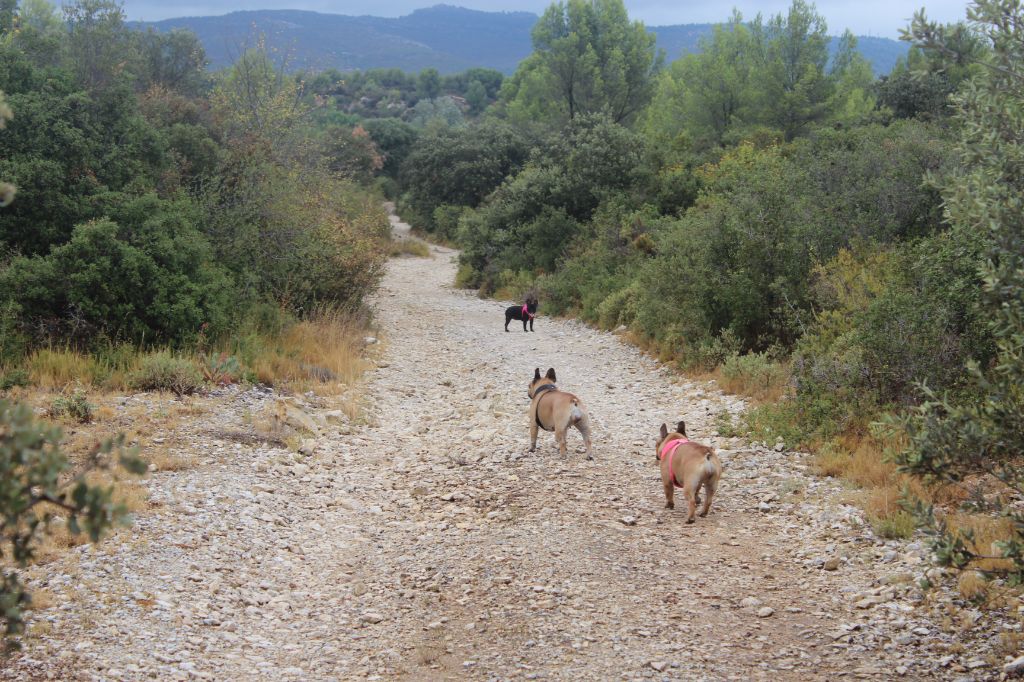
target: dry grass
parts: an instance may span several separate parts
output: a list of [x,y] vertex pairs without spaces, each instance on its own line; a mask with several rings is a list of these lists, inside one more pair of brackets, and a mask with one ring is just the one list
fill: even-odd
[[[1014,536],[1012,522],[1009,518],[974,514],[958,513],[947,516],[947,522],[951,531],[963,534],[972,534],[973,540],[964,542],[968,548],[975,553],[984,556],[999,556],[1001,553],[994,543],[1011,540]],[[972,568],[984,571],[1000,571],[1013,570],[1013,561],[1005,559],[983,559],[972,563]]]
[[973,601],[980,601],[987,598],[989,583],[982,575],[975,571],[966,571],[960,574],[958,582],[958,591],[964,598]]
[[418,239],[398,239],[389,243],[389,255],[393,257],[406,255],[425,258],[432,258],[429,247],[426,243]]
[[842,478],[862,488],[888,488],[897,482],[896,467],[893,463],[886,461],[886,444],[869,435],[865,435],[861,432],[849,432],[820,449],[816,459],[816,463],[821,473]]
[[150,466],[154,471],[161,472],[178,471],[192,468],[196,463],[196,457],[177,448],[167,447],[145,449],[140,455]]
[[43,389],[60,391],[71,385],[78,383],[90,386],[98,386],[104,383],[112,372],[97,359],[69,349],[38,349],[29,356],[25,363],[29,372],[30,382]]
[[33,589],[30,595],[30,602],[29,607],[33,610],[44,610],[55,607],[59,601],[53,592],[44,588]]
[[316,388],[339,392],[343,387],[355,383],[366,367],[363,355],[365,329],[340,312],[325,311],[308,319],[295,323],[282,332],[280,338],[262,345],[251,360],[251,368],[257,380],[270,385],[282,386],[295,391],[302,392]]
[[751,399],[754,404],[775,403],[787,397],[792,391],[789,368],[786,364],[763,360],[756,356],[741,356],[738,362],[727,363],[718,367],[701,378],[708,380],[714,380],[721,389],[727,393],[744,396]]

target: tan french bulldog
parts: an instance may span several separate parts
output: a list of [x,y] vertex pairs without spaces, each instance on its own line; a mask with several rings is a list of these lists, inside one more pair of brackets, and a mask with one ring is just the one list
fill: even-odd
[[674,488],[678,487],[682,489],[688,504],[688,514],[686,523],[693,523],[696,507],[700,500],[700,489],[703,484],[706,496],[699,516],[704,517],[708,514],[722,471],[721,462],[711,447],[692,442],[686,436],[685,423],[680,421],[675,432],[669,432],[665,423],[661,424],[660,435],[656,444],[656,457],[660,462],[661,476],[667,501],[666,508],[670,509],[674,508]]
[[592,461],[589,418],[584,405],[575,395],[560,390],[555,386],[556,377],[554,368],[549,368],[543,378],[536,367],[534,377],[528,388],[528,394],[531,399],[529,411],[531,444],[530,451],[535,452],[538,428],[548,431],[554,431],[560,454],[567,455],[566,435],[569,426],[575,426],[583,436],[587,459]]

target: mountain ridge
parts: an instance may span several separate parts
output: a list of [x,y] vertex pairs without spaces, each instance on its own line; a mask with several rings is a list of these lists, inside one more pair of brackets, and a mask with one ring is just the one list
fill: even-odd
[[[262,34],[269,48],[286,58],[289,69],[321,71],[332,68],[344,71],[391,67],[413,72],[432,67],[448,74],[474,67],[491,67],[509,75],[532,50],[530,32],[539,16],[525,11],[491,12],[437,4],[397,18],[358,15],[328,14],[304,10],[243,10],[217,16],[182,17],[150,22],[130,22],[134,28],[161,31],[184,29],[193,31],[203,44],[212,68],[228,66]],[[680,24],[649,27],[669,61],[698,49],[700,37],[710,34],[715,24]],[[888,73],[898,58],[907,52],[907,45],[887,38],[858,37],[858,46],[878,74]],[[832,38],[833,50],[838,39]]]

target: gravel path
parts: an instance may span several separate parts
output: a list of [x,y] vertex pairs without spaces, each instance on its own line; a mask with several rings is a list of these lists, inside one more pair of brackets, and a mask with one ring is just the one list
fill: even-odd
[[[979,678],[995,674],[977,648],[947,655],[958,639],[934,622],[935,602],[912,583],[927,569],[921,545],[879,541],[854,508],[840,503],[842,490],[833,482],[812,477],[802,455],[718,437],[712,424],[719,411],[742,411],[742,401],[675,375],[617,338],[570,321],[539,317],[535,333],[503,333],[503,304],[453,290],[454,251],[432,246],[433,259],[395,258],[373,305],[386,340],[366,383],[368,424],[323,427],[313,456],[304,457],[244,436],[252,417],[276,398],[265,390],[228,390],[204,399],[216,409],[187,426],[195,468],[153,475],[147,482],[158,509],[99,546],[78,548],[56,563],[32,570],[33,585],[54,593],[61,605],[37,613],[33,639],[0,676],[10,679],[481,679],[666,679],[673,680]],[[652,445],[659,425],[685,418],[693,438],[718,446],[725,470],[710,516],[685,526],[685,505],[666,511]],[[585,462],[578,433],[570,432],[568,459],[559,457],[552,434],[542,433],[537,453],[528,453],[526,387],[535,367],[556,367],[560,385],[584,398],[594,422],[595,462]],[[315,417],[325,406],[308,398],[296,406]],[[170,400],[136,395],[128,400]]]

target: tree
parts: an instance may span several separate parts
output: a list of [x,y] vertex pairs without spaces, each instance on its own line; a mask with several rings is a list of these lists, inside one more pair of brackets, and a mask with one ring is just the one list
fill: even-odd
[[927,120],[948,117],[952,112],[949,101],[953,88],[945,74],[932,72],[913,72],[903,65],[897,64],[890,75],[882,77],[875,86],[879,105],[886,107],[898,118],[919,118]]
[[205,84],[204,70],[206,62],[205,51],[197,36],[193,32],[182,30],[174,30],[168,33],[160,33],[150,30],[138,36],[141,55],[140,82],[138,86],[140,90],[146,90],[157,85],[186,94],[198,95]]
[[0,35],[9,34],[15,30],[17,25],[17,0],[0,0]]
[[396,177],[404,160],[409,153],[418,136],[418,130],[411,125],[400,120],[391,118],[365,120],[364,126],[372,139],[384,156],[382,172],[392,177]]
[[825,71],[829,60],[827,28],[824,18],[803,0],[794,0],[787,14],[773,16],[766,25],[762,25],[759,17],[753,24],[754,39],[761,45],[761,59],[753,77],[759,85],[759,105],[764,121],[783,132],[788,141],[806,130],[809,125],[826,117],[833,86]]
[[873,87],[874,75],[870,64],[857,49],[857,39],[848,29],[841,37],[838,48],[832,60],[829,76],[834,85],[834,94],[829,106],[831,120],[839,122],[855,122],[868,116],[875,107]]
[[465,98],[470,107],[470,112],[474,114],[482,113],[488,103],[487,96],[487,91],[484,85],[479,80],[473,80],[468,87],[466,91]]
[[434,99],[440,94],[441,86],[441,81],[439,72],[434,68],[421,70],[417,77],[417,91],[420,98],[430,100]]
[[286,64],[276,65],[268,53],[262,38],[257,46],[245,52],[234,65],[224,72],[211,98],[215,108],[225,116],[229,129],[236,134],[255,134],[273,142],[280,142],[288,137],[297,124],[309,113],[310,109],[302,100],[302,89],[300,83],[286,74]]
[[462,129],[439,128],[426,130],[416,141],[402,166],[402,181],[408,193],[408,206],[413,209],[428,228],[432,227],[431,219],[435,208],[443,204],[462,206],[476,206],[511,173],[519,169],[526,160],[527,147],[521,136],[509,124],[498,121],[483,121]]
[[650,100],[663,58],[655,49],[655,37],[638,21],[630,22],[622,0],[569,0],[553,4],[545,12],[531,32],[535,53],[519,67],[506,92],[511,108],[523,112],[539,107],[549,119],[565,121],[586,113],[606,113],[615,123],[630,123]]
[[74,4],[64,5],[63,10],[68,32],[67,41],[70,63],[87,89],[92,90],[102,89],[116,83],[122,76],[131,76],[137,67],[138,55],[134,42],[134,36],[125,25],[125,16],[121,5],[115,0],[77,0]]
[[[924,404],[904,418],[889,422],[905,432],[910,444],[896,459],[901,469],[933,481],[958,484],[968,477],[986,473],[995,477],[1018,495],[1024,493],[1024,472],[1018,464],[1024,449],[1024,211],[1024,179],[1019,170],[1024,151],[1019,122],[1024,110],[1024,10],[1017,0],[976,0],[968,9],[968,19],[993,48],[981,55],[960,53],[962,34],[929,21],[922,11],[916,15],[907,35],[925,50],[938,52],[978,71],[953,98],[960,135],[957,151],[961,163],[941,183],[947,220],[960,239],[981,242],[983,257],[977,266],[984,285],[984,300],[996,346],[995,359],[986,365],[970,364],[967,369],[971,385],[965,400],[937,394],[923,386]],[[970,532],[952,532],[926,508],[917,506],[934,538],[933,548],[942,563],[959,568],[975,567],[979,559],[1003,558],[1002,567],[985,571],[1007,573],[1015,583],[1024,582],[1024,514],[1011,507],[1000,510],[1012,521],[1013,535],[993,548],[976,546]],[[979,508],[997,511],[999,501],[977,500]]]
[[755,65],[755,46],[750,32],[739,13],[735,12],[727,24],[714,27],[711,37],[702,37],[699,52],[682,57],[671,65],[660,77],[652,105],[648,107],[646,124],[647,132],[670,144],[684,131],[690,140],[713,145],[719,145],[730,128],[751,119],[753,98],[752,70]]

